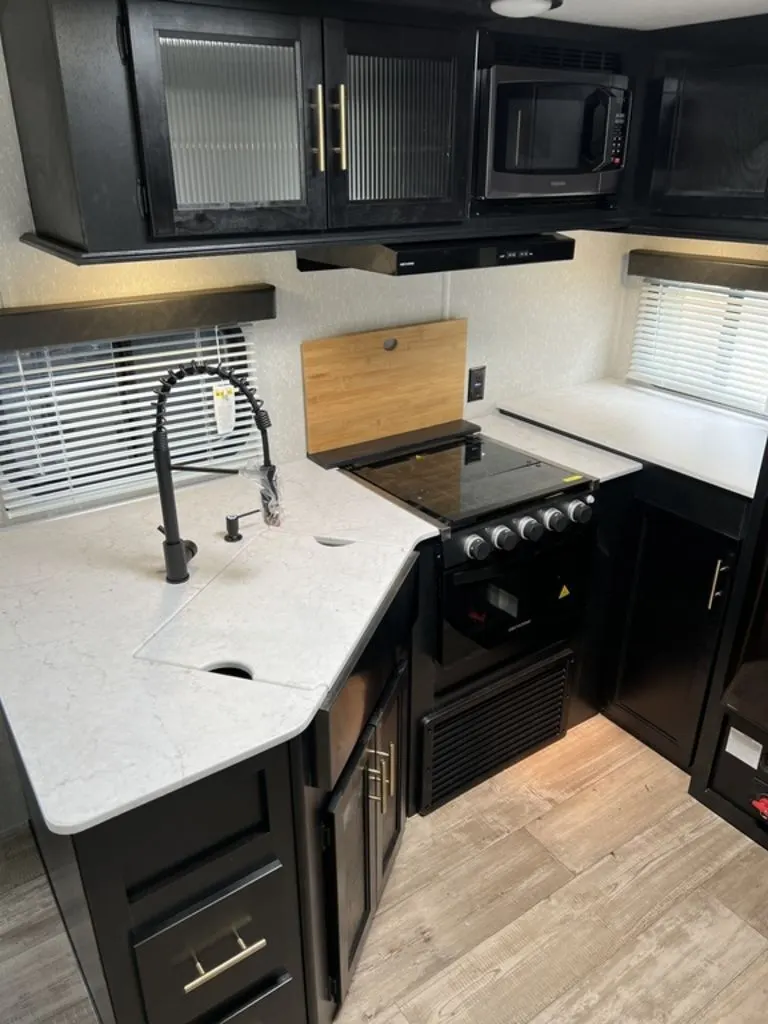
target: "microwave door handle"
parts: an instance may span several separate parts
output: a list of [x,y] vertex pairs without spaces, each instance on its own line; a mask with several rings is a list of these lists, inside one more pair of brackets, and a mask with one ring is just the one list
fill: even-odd
[[[619,110],[620,102],[609,89],[600,88],[595,91],[594,97],[596,102],[587,108],[584,130],[582,155],[590,173],[595,173],[603,170],[611,166],[610,151],[611,127]],[[596,121],[598,110],[605,110],[605,126],[602,139],[595,139]]]

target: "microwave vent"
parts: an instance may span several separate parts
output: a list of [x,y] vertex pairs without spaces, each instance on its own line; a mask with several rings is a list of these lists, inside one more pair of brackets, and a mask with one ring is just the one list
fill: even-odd
[[603,71],[611,73],[621,73],[622,68],[621,54],[604,51],[567,46],[518,38],[503,38],[496,35],[495,42],[495,63],[521,67],[592,71]]

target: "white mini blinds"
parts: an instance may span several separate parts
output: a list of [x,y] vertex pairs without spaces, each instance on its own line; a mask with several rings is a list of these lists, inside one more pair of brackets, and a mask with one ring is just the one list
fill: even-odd
[[643,284],[628,377],[633,380],[738,409],[765,415],[768,411],[768,293],[722,287],[675,283],[645,278]]
[[[154,388],[162,374],[194,359],[201,362],[222,363],[254,386],[252,341],[241,328],[223,328],[179,334],[0,353],[0,500],[6,520],[20,520],[148,491],[154,480],[151,438],[154,424]],[[233,431],[218,434],[213,395],[215,380],[206,377],[188,379],[173,390],[168,402],[168,429],[173,461],[198,464],[238,462],[261,453],[261,440],[246,400],[237,395]]]

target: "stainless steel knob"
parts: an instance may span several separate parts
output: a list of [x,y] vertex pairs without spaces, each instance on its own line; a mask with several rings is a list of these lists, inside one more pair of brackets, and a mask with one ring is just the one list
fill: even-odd
[[468,558],[480,561],[486,559],[489,555],[491,551],[491,546],[490,542],[481,536],[476,534],[472,534],[465,538],[463,542],[463,549],[465,554]]
[[542,524],[530,516],[524,516],[519,519],[513,521],[513,527],[522,539],[532,541],[538,541],[543,536],[544,530]]
[[495,549],[505,551],[512,551],[519,544],[520,537],[507,526],[501,525],[493,528],[490,532],[491,543]]
[[591,519],[593,515],[593,511],[591,507],[583,501],[577,499],[569,502],[565,505],[563,509],[569,520],[575,523],[584,524],[588,523]]
[[538,511],[537,515],[541,523],[548,531],[555,532],[563,532],[566,528],[568,524],[568,520],[565,514],[557,508],[547,508]]

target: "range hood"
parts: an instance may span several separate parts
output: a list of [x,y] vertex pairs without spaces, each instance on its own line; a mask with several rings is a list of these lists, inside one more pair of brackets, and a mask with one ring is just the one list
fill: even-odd
[[559,234],[539,234],[478,240],[466,239],[443,242],[412,242],[400,244],[336,245],[316,246],[302,250],[297,257],[297,268],[303,272],[332,269],[358,269],[391,276],[410,276],[430,273],[569,260],[573,259],[576,244],[572,238]]

